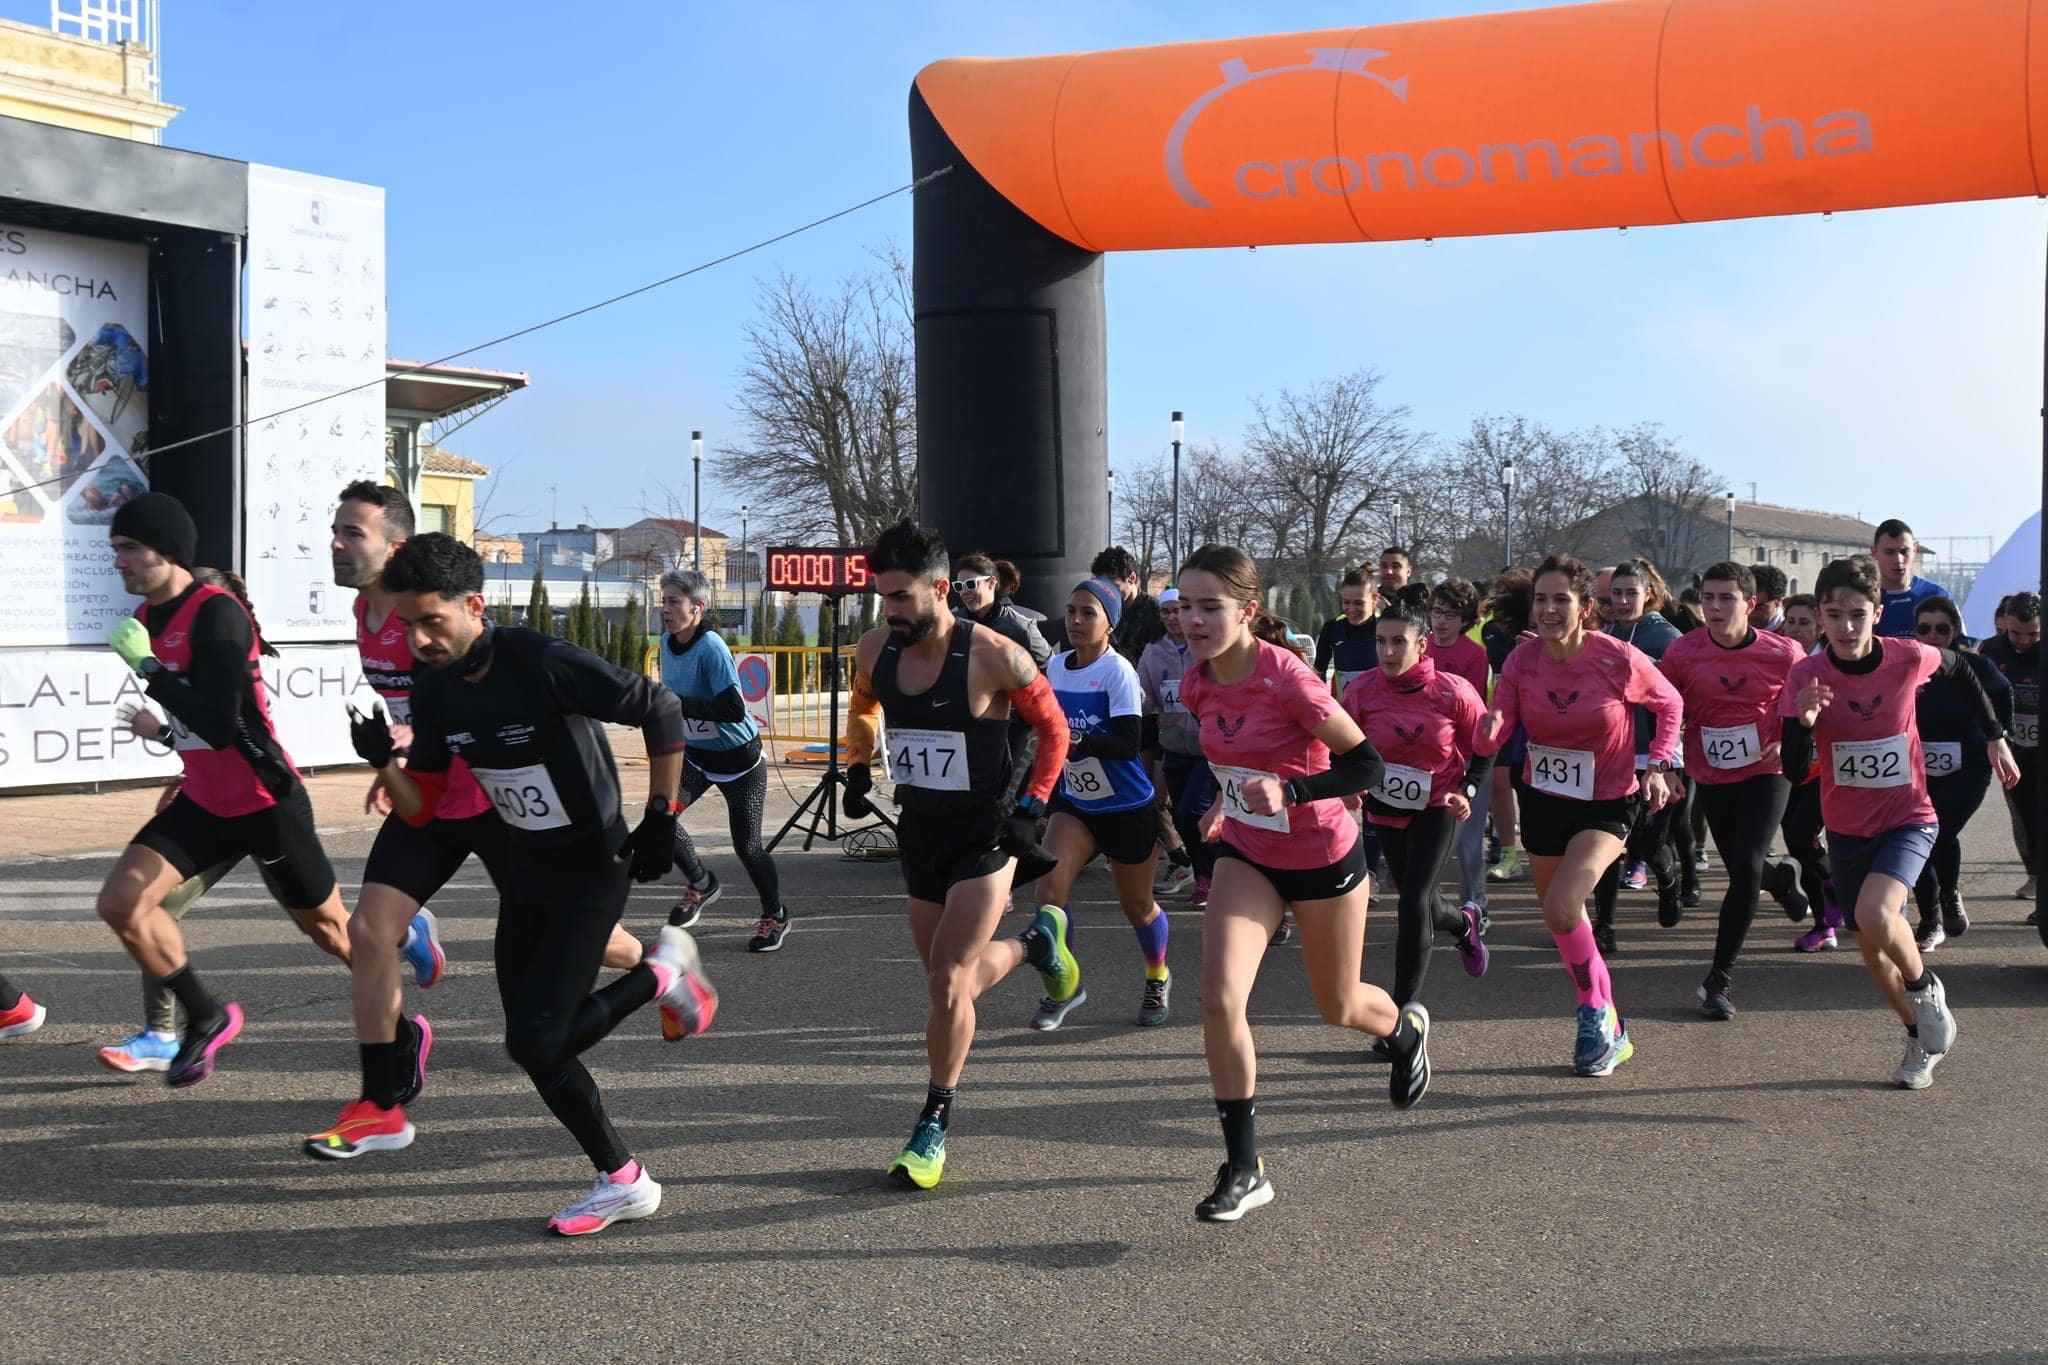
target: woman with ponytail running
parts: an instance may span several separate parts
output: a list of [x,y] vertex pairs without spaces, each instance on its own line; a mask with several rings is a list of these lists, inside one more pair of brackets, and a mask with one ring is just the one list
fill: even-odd
[[1429,1082],[1427,1010],[1417,1003],[1399,1007],[1386,992],[1360,979],[1368,893],[1359,827],[1342,800],[1377,784],[1382,767],[1378,753],[1315,672],[1286,649],[1255,635],[1263,597],[1255,564],[1235,547],[1210,544],[1195,550],[1179,572],[1183,631],[1195,662],[1182,681],[1182,701],[1198,723],[1203,750],[1218,779],[1222,797],[1205,818],[1203,834],[1221,842],[1204,922],[1203,1010],[1205,1052],[1228,1153],[1211,1194],[1196,1207],[1197,1219],[1227,1223],[1274,1198],[1255,1140],[1256,1055],[1247,1018],[1248,1000],[1270,940],[1290,906],[1299,925],[1305,970],[1320,1013],[1331,1024],[1391,1040],[1391,1102],[1403,1109],[1421,1098]]

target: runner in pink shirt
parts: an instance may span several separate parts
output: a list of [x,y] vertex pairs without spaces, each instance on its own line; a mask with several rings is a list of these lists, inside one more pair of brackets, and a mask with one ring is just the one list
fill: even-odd
[[[1477,586],[1459,579],[1448,579],[1431,590],[1427,653],[1439,670],[1454,673],[1467,681],[1484,704],[1490,697],[1492,672],[1486,647],[1468,633],[1477,623],[1480,603]],[[1470,909],[1482,937],[1488,928],[1486,881],[1486,832],[1495,785],[1491,779],[1482,783],[1472,799],[1470,816],[1458,824],[1454,847],[1458,866],[1462,909]]]
[[[1633,1054],[1634,1044],[1613,1003],[1611,979],[1585,915],[1585,902],[1603,871],[1620,855],[1641,800],[1659,810],[1679,795],[1671,770],[1678,744],[1681,704],[1678,695],[1647,656],[1620,639],[1591,630],[1593,575],[1574,557],[1553,555],[1545,560],[1534,577],[1532,622],[1539,639],[1520,644],[1506,661],[1495,689],[1493,707],[1478,735],[1480,752],[1495,753],[1519,723],[1527,732],[1528,750],[1520,793],[1521,826],[1546,924],[1577,987],[1579,999],[1574,1067],[1581,1076],[1606,1076]],[[1633,704],[1648,706],[1656,725],[1640,796],[1634,754]]]
[[1772,838],[1783,818],[1791,788],[1780,768],[1775,720],[1781,689],[1803,652],[1790,638],[1753,627],[1749,619],[1756,602],[1756,582],[1748,567],[1725,561],[1704,569],[1700,591],[1706,628],[1682,636],[1667,647],[1659,666],[1684,699],[1686,765],[1730,880],[1721,904],[1713,964],[1697,995],[1707,1018],[1728,1020],[1736,1014],[1729,992],[1735,963],[1755,915],[1761,890],[1768,890],[1796,923],[1809,913],[1797,866],[1790,858],[1767,862]]
[[1795,664],[1780,699],[1782,760],[1786,772],[1803,772],[1817,750],[1821,761],[1821,804],[1836,895],[1853,919],[1865,965],[1908,1031],[1904,1057],[1891,1078],[1899,1088],[1925,1089],[1958,1031],[1940,980],[1928,971],[1902,915],[1910,889],[1925,866],[1938,830],[1928,791],[1915,709],[1919,687],[1937,675],[1962,693],[1989,740],[1987,751],[1994,774],[2009,789],[2020,779],[2002,728],[1983,686],[1960,655],[1906,638],[1876,639],[1882,592],[1874,566],[1858,559],[1833,561],[1821,571],[1814,586],[1827,647]]
[[1248,1000],[1269,942],[1290,905],[1299,924],[1305,969],[1322,1017],[1334,1025],[1390,1039],[1392,1102],[1403,1109],[1423,1096],[1429,1081],[1427,1011],[1419,1004],[1397,1005],[1387,993],[1360,979],[1369,886],[1358,830],[1343,801],[1378,784],[1383,765],[1369,741],[1307,664],[1253,634],[1262,599],[1256,565],[1235,547],[1210,544],[1195,550],[1179,573],[1183,630],[1193,661],[1182,681],[1181,701],[1197,722],[1202,750],[1219,779],[1220,798],[1203,819],[1202,836],[1220,843],[1204,925],[1204,1049],[1228,1151],[1212,1193],[1196,1207],[1199,1220],[1229,1222],[1273,1199],[1255,1139],[1256,1054],[1246,1016]]
[[1486,785],[1492,758],[1474,755],[1474,735],[1486,709],[1481,697],[1463,677],[1441,669],[1424,652],[1428,619],[1420,608],[1395,606],[1376,622],[1379,667],[1351,681],[1342,703],[1384,760],[1383,775],[1367,798],[1367,817],[1379,830],[1382,849],[1399,890],[1394,999],[1418,1000],[1436,929],[1454,934],[1468,975],[1483,976],[1489,959],[1473,905],[1454,912],[1445,906],[1437,888],[1459,824],[1470,819],[1475,793]]

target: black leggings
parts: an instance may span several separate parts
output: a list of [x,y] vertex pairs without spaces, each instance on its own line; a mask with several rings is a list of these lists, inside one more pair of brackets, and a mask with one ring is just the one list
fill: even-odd
[[2034,847],[2035,795],[2039,766],[2038,749],[2013,747],[2012,752],[2021,775],[2018,784],[2005,792],[2016,845],[2029,880],[2037,874],[2037,851]]
[[601,989],[593,990],[607,941],[624,908],[630,887],[629,868],[613,856],[606,838],[515,855],[508,887],[502,889],[495,943],[496,976],[505,1016],[507,1051],[600,1172],[616,1172],[631,1158],[605,1112],[596,1082],[578,1058],[631,1013],[654,1000],[656,980],[651,969],[640,964]]
[[[1712,970],[1731,974],[1754,919],[1767,873],[1766,861],[1772,840],[1783,819],[1792,788],[1781,774],[1766,774],[1727,784],[1701,784],[1696,792],[1729,880],[1721,905]],[[1786,890],[1796,874],[1790,864],[1775,864],[1768,874]]]
[[1688,775],[1682,775],[1683,796],[1676,806],[1669,828],[1671,844],[1676,856],[1676,866],[1682,881],[1689,883],[1696,880],[1695,856],[1699,843],[1696,827],[1698,806],[1698,783]]
[[[764,915],[776,915],[780,907],[779,877],[773,860],[764,847],[762,833],[767,785],[767,767],[761,762],[741,777],[716,783],[693,763],[685,762],[681,790],[685,807],[694,807],[709,788],[715,786],[725,801],[733,847],[757,891]],[[676,828],[674,863],[693,884],[704,882],[706,870],[680,820]]]
[[1199,830],[1200,820],[1214,802],[1216,789],[1213,772],[1201,756],[1164,751],[1161,770],[1171,804],[1173,821],[1198,877],[1212,877],[1219,845],[1202,841]]
[[1788,853],[1798,865],[1802,890],[1811,904],[1817,927],[1822,923],[1824,906],[1832,901],[1832,881],[1823,845],[1823,823],[1820,805],[1820,782],[1814,781],[1793,786],[1781,823]]
[[1459,825],[1447,807],[1432,807],[1415,813],[1408,827],[1377,826],[1382,852],[1399,886],[1394,988],[1394,1000],[1401,1005],[1417,999],[1428,966],[1435,928],[1461,933],[1466,923],[1463,913],[1449,909],[1439,893],[1439,883]]
[[1668,804],[1659,811],[1651,812],[1645,799],[1625,844],[1624,852],[1604,871],[1595,887],[1595,927],[1612,927],[1618,900],[1624,862],[1632,859],[1647,862],[1659,888],[1669,883],[1678,875],[1678,865],[1672,849],[1672,826],[1680,808],[1679,803]]
[[1951,775],[1928,781],[1928,791],[1936,812],[1939,829],[1932,853],[1915,887],[1915,899],[1923,922],[1938,918],[1941,905],[1954,897],[1959,887],[1961,860],[1959,837],[1988,794],[1991,777],[1989,766],[1964,767]]

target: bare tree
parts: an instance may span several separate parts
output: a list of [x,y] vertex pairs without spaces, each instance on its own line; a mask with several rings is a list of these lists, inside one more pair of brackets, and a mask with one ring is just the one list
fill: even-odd
[[[1146,582],[1167,556],[1172,524],[1172,485],[1170,469],[1165,461],[1157,458],[1151,463],[1121,471],[1117,482],[1115,506],[1118,525],[1112,528],[1112,541],[1125,545],[1139,561],[1141,582]],[[1165,566],[1170,573],[1177,565]]]
[[758,507],[765,529],[795,539],[825,538],[847,545],[869,544],[884,527],[916,511],[916,469],[914,362],[907,262],[889,251],[872,268],[840,281],[834,293],[818,295],[786,273],[760,286],[760,317],[745,328],[746,351],[733,404],[742,438],[721,449],[723,467],[738,472],[721,480],[722,487]]
[[1366,532],[1385,522],[1367,519],[1368,510],[1384,511],[1422,438],[1408,427],[1409,409],[1380,400],[1381,374],[1369,368],[1317,383],[1300,392],[1283,388],[1276,399],[1253,398],[1254,419],[1246,434],[1246,454],[1253,480],[1244,491],[1260,500],[1285,557],[1297,564],[1304,579],[1315,584],[1326,583],[1348,555],[1356,560],[1364,553]]
[[[1615,449],[1600,433],[1561,433],[1519,414],[1475,417],[1467,436],[1444,452],[1438,465],[1439,483],[1451,493],[1445,533],[1455,548],[1450,556],[1457,573],[1486,580],[1501,567],[1504,515],[1512,514],[1509,539],[1516,561],[1532,564],[1549,553],[1582,554],[1595,542],[1594,517],[1624,496]],[[1516,484],[1511,499],[1503,496],[1502,469],[1512,461]]]
[[506,523],[522,522],[531,519],[536,509],[525,507],[514,510],[501,510],[496,506],[497,494],[505,487],[503,477],[511,462],[507,461],[494,466],[492,476],[476,481],[484,486],[480,497],[476,500],[473,513],[473,538],[491,535],[494,528]]
[[1645,423],[1611,435],[1611,446],[1618,460],[1625,499],[1618,510],[1636,546],[1668,573],[1685,572],[1722,556],[1726,537],[1715,538],[1708,509],[1722,495],[1725,485],[1718,474],[1688,454],[1655,423]]

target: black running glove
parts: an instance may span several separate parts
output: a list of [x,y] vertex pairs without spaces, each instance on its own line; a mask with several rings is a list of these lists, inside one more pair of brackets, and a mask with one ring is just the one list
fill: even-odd
[[619,851],[620,861],[629,861],[634,881],[644,883],[656,881],[667,873],[674,864],[676,835],[680,808],[670,803],[666,809],[658,809],[651,805]]
[[350,704],[349,708],[351,741],[356,753],[370,766],[380,770],[389,766],[393,760],[396,750],[395,741],[383,712],[375,708],[366,716]]
[[1028,796],[1019,799],[1016,808],[1004,819],[999,846],[1018,860],[1012,880],[1013,885],[1033,882],[1049,874],[1057,866],[1058,860],[1039,840],[1039,824],[1045,814],[1045,802],[1034,797]]
[[850,818],[866,818],[875,812],[870,798],[873,784],[872,771],[867,763],[855,763],[845,771],[845,790],[842,803],[845,814]]

